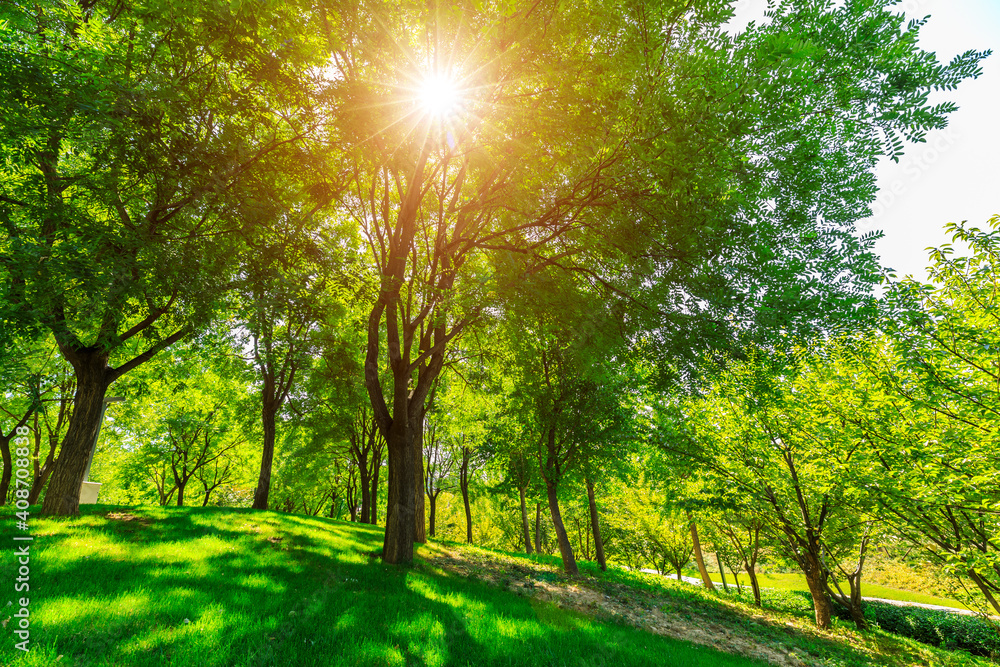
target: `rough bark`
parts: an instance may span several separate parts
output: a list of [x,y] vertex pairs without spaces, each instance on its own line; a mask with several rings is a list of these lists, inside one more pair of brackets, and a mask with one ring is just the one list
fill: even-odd
[[593,482],[588,478],[586,482],[590,512],[591,526],[597,560],[602,571],[606,571],[607,569],[603,540],[600,529],[598,512],[596,502]]
[[413,545],[415,541],[415,476],[412,470],[413,454],[412,450],[413,442],[412,430],[408,428],[405,417],[406,409],[396,409],[401,419],[394,419],[386,438],[388,453],[388,494],[386,528],[383,546],[383,560],[388,563],[395,564],[412,562],[413,557]]
[[530,536],[529,523],[526,506],[525,489],[524,487],[519,487],[519,492],[522,528],[524,545],[526,554],[532,554],[533,552],[531,540]]
[[42,515],[76,515],[79,511],[80,490],[101,419],[104,398],[108,388],[118,374],[108,366],[108,354],[96,348],[70,349],[60,345],[64,355],[74,368],[77,381],[72,418],[62,444],[43,502]]
[[811,565],[804,573],[814,603],[816,626],[822,629],[827,629],[831,628],[832,608],[827,591],[827,576],[818,559],[810,553],[807,557]]
[[689,511],[687,515],[689,522],[694,554],[704,586],[708,590],[714,591],[715,588],[710,578],[705,565],[695,521]]

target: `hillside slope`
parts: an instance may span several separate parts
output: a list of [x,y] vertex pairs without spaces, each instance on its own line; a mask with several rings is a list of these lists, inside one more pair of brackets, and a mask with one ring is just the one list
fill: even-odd
[[[567,581],[546,558],[532,560],[443,544],[423,546],[413,567],[389,567],[369,555],[381,547],[381,531],[373,527],[299,515],[215,508],[126,508],[86,505],[80,518],[31,520],[28,532],[18,531],[9,509],[0,514],[1,581],[13,582],[17,575],[12,536],[31,534],[30,593],[14,593],[12,583],[0,604],[3,623],[0,665],[199,665],[597,665],[765,665],[751,656],[766,657],[773,664],[955,664],[988,664],[892,638],[852,639],[849,632],[821,636],[803,627],[804,623],[666,590],[651,590],[645,583],[587,576]],[[26,655],[15,648],[13,611],[21,594],[30,597],[30,649]]]

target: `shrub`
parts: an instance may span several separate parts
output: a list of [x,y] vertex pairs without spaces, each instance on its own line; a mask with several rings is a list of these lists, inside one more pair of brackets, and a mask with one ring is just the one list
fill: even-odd
[[[883,630],[928,644],[951,650],[962,649],[976,655],[991,657],[1000,657],[1000,633],[994,624],[980,617],[909,606],[901,606],[878,602],[866,602],[864,606],[866,619]],[[844,609],[840,611],[844,618],[849,618]]]

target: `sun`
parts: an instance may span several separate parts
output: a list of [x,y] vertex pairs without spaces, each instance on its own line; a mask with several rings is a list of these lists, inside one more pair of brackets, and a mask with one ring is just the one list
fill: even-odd
[[417,99],[424,112],[436,118],[445,118],[459,112],[462,100],[458,83],[454,79],[441,75],[430,75],[421,82],[417,91]]

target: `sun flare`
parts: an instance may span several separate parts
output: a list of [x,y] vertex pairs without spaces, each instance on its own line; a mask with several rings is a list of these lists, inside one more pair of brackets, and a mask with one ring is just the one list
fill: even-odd
[[440,75],[426,77],[418,89],[418,101],[426,113],[435,117],[442,118],[449,116],[457,112],[461,103],[461,96],[457,82],[450,78]]

